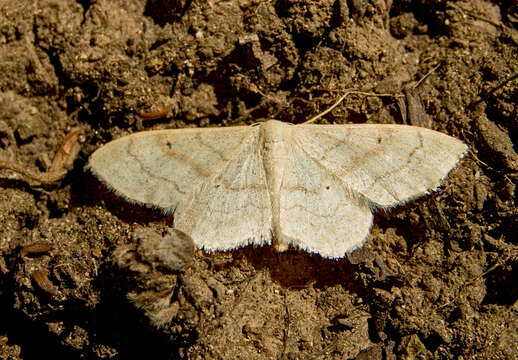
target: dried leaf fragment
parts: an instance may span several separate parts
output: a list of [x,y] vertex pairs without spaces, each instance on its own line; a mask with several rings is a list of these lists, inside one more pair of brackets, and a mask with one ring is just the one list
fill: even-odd
[[41,269],[39,269],[32,272],[32,278],[33,280],[39,288],[47,293],[52,296],[57,296],[58,292],[58,290],[56,286],[50,281],[48,271]]
[[142,117],[142,120],[153,120],[165,117],[166,116],[171,112],[173,106],[169,106],[161,110],[150,112],[141,112],[138,114],[141,119]]
[[58,150],[49,171],[45,172],[40,172],[34,171],[19,163],[0,159],[0,169],[7,169],[19,173],[30,180],[26,182],[34,181],[40,184],[45,185],[52,184],[62,179],[67,174],[79,152],[80,146],[79,138],[82,130],[78,129],[74,129],[66,136],[64,142]]
[[20,254],[23,257],[27,255],[34,254],[39,254],[46,253],[54,249],[54,247],[52,244],[45,242],[36,242],[25,246],[21,249]]
[[62,171],[71,169],[74,161],[76,159],[81,147],[81,144],[79,140],[82,133],[82,130],[78,128],[73,128],[67,135],[64,140],[62,144],[56,153],[52,163],[49,169],[49,172],[54,173]]

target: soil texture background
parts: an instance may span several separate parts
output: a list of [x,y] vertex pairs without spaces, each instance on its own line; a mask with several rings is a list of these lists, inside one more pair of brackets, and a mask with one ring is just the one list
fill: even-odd
[[[68,358],[250,359],[518,359],[518,153],[518,1],[508,0],[319,0],[207,0],[70,0],[0,1],[0,359]],[[147,243],[176,234],[168,231],[175,218],[121,200],[84,169],[90,154],[108,141],[141,130],[252,124],[264,118],[299,124],[327,109],[349,89],[364,92],[350,95],[318,123],[394,123],[427,127],[457,137],[469,145],[469,152],[436,192],[387,213],[377,213],[371,235],[364,246],[343,259],[331,260],[296,250],[278,253],[269,246],[214,253],[195,250],[192,260],[178,271],[167,270],[146,250]]]

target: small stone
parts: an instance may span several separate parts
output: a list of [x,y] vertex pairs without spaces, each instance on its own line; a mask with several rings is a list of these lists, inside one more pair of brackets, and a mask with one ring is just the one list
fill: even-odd
[[7,141],[11,141],[14,139],[12,130],[6,122],[2,120],[0,120],[0,142],[2,139],[6,139]]
[[398,349],[399,351],[399,358],[407,360],[414,359],[420,359],[431,358],[431,355],[419,338],[418,334],[414,334],[403,337]]
[[16,133],[21,140],[25,141],[37,135],[41,132],[42,126],[42,122],[38,119],[34,117],[27,116],[24,114],[17,119],[19,124],[16,130]]
[[390,30],[393,36],[397,38],[403,38],[411,34],[418,23],[412,13],[404,13],[400,15],[395,17],[390,20]]
[[377,345],[375,345],[361,351],[356,358],[356,360],[379,360],[383,359],[383,352],[381,346]]
[[502,129],[496,124],[488,119],[483,113],[474,120],[480,142],[485,146],[487,152],[486,156],[491,157],[492,160],[500,164],[506,168],[514,171],[518,170],[518,155],[514,149],[514,145],[508,133]]

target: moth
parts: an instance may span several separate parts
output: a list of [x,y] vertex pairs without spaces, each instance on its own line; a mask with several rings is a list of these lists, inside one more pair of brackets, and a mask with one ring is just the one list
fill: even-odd
[[280,251],[292,246],[330,258],[339,258],[363,244],[372,226],[374,210],[392,208],[435,190],[467,151],[467,146],[460,140],[430,129],[401,125],[378,125],[364,124],[342,125],[288,124],[273,119],[255,126],[161,130],[140,132],[112,141],[94,152],[89,161],[89,167],[96,176],[112,190],[129,201],[161,209],[166,213],[174,213],[174,227],[189,235],[198,247],[209,250],[230,250],[241,246],[273,244]]

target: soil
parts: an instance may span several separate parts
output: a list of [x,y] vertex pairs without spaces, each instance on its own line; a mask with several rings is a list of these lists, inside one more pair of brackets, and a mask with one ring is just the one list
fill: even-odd
[[[83,132],[80,153],[63,180],[42,186],[10,170],[0,170],[0,359],[60,358],[253,359],[518,359],[518,213],[517,209],[518,153],[518,10],[517,1],[375,0],[235,0],[225,1],[153,0],[76,1],[68,0],[16,1],[0,0],[0,159],[14,161],[32,171],[46,172],[67,133],[79,126]],[[318,122],[323,123],[398,123],[426,126],[464,140],[471,150],[436,192],[386,214],[378,212],[368,243],[344,259],[332,260],[295,250],[277,254],[271,247],[248,247],[215,254],[196,250],[192,261],[178,273],[152,265],[136,256],[120,259],[121,249],[136,252],[134,229],[143,226],[163,233],[172,223],[172,217],[117,199],[84,168],[90,153],[107,142],[138,130],[251,124],[265,117],[299,124],[327,109],[348,90],[376,93],[381,96],[351,95]]]

